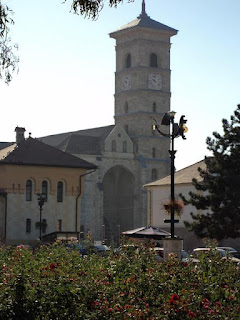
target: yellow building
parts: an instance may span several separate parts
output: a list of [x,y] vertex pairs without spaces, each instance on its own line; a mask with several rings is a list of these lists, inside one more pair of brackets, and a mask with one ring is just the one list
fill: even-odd
[[[80,203],[83,192],[84,180],[85,175],[96,170],[96,166],[88,162],[43,143],[36,139],[31,138],[25,139],[24,134],[25,129],[16,127],[16,143],[0,150],[0,241],[7,244],[34,243],[39,237],[56,232],[62,232],[79,234],[81,222]],[[39,195],[44,196],[44,202],[41,211],[39,204]]]

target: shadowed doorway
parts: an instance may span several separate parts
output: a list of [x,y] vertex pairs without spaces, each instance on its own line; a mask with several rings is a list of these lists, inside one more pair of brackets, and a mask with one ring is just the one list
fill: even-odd
[[107,171],[103,180],[103,210],[104,232],[104,240],[109,244],[113,243],[117,246],[119,243],[120,232],[128,230],[133,229],[134,225],[134,177],[130,171],[121,166],[116,166]]

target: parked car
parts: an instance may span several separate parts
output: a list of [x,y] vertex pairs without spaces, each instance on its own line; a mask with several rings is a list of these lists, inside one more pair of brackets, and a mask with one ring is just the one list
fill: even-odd
[[208,248],[198,248],[194,249],[191,255],[191,258],[193,262],[199,262],[200,257],[205,254],[209,254],[212,250],[213,253],[214,251],[218,253],[222,259],[228,259],[235,263],[240,263],[240,259],[235,258],[231,256],[231,253],[226,250],[223,249],[218,247],[216,248],[210,248],[206,247]]
[[240,251],[230,251],[229,254],[230,256],[236,258],[240,260]]
[[212,250],[213,253],[213,251],[218,252],[219,256],[223,258],[223,257],[227,257],[227,252],[225,250],[218,248],[200,247],[202,248],[196,248],[192,251],[191,256],[191,258],[198,259],[203,255],[205,254],[209,254]]
[[[158,260],[162,260],[164,257],[164,248],[160,247],[155,247],[154,250],[158,255]],[[181,261],[186,262],[190,261],[189,260],[189,256],[188,254],[185,250],[181,250]]]
[[217,249],[222,249],[226,251],[227,253],[232,252],[236,252],[237,250],[231,247],[217,247]]
[[110,247],[106,246],[108,245],[100,244],[96,244],[98,245],[94,245],[94,252],[99,253],[104,255],[105,254],[109,253],[110,251]]
[[77,250],[78,250],[80,254],[84,256],[85,255],[87,255],[87,248],[82,245],[83,244],[75,243],[71,244],[67,243],[66,246],[68,249]]

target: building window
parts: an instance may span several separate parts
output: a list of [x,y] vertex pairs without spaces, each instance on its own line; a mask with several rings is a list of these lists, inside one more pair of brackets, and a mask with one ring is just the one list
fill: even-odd
[[45,198],[45,201],[47,201],[48,191],[48,183],[45,179],[43,182],[42,180],[42,194]]
[[32,201],[32,182],[31,180],[27,180],[26,183],[26,201]]
[[62,230],[62,221],[63,220],[59,219],[57,221],[57,232],[61,232]]
[[131,66],[131,56],[129,53],[126,58],[126,68],[130,68]]
[[127,153],[127,142],[125,141],[123,141],[123,152],[126,153]]
[[157,169],[152,169],[152,178],[151,176],[152,180],[153,181],[157,180],[158,176],[157,178]]
[[157,55],[154,53],[153,52],[150,56],[150,66],[153,67],[158,67],[157,59]]
[[30,233],[31,231],[31,219],[26,219],[26,233]]
[[153,111],[155,114],[156,110],[156,102],[153,102],[152,108],[153,106]]
[[124,128],[126,132],[127,134],[128,132],[128,125],[125,125]]
[[116,141],[114,140],[112,140],[112,152],[116,152]]
[[63,202],[63,182],[61,181],[60,180],[57,184],[57,202]]
[[128,102],[126,102],[124,108],[125,113],[128,113]]
[[156,158],[156,148],[152,148],[152,158]]

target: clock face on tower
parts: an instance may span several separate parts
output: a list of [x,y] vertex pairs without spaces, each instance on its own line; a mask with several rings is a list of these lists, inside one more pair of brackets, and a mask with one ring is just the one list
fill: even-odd
[[157,90],[161,90],[162,88],[162,76],[159,74],[149,74],[148,81],[148,88],[150,89]]
[[125,75],[122,77],[121,86],[123,91],[131,89],[131,76],[132,75],[129,74]]

